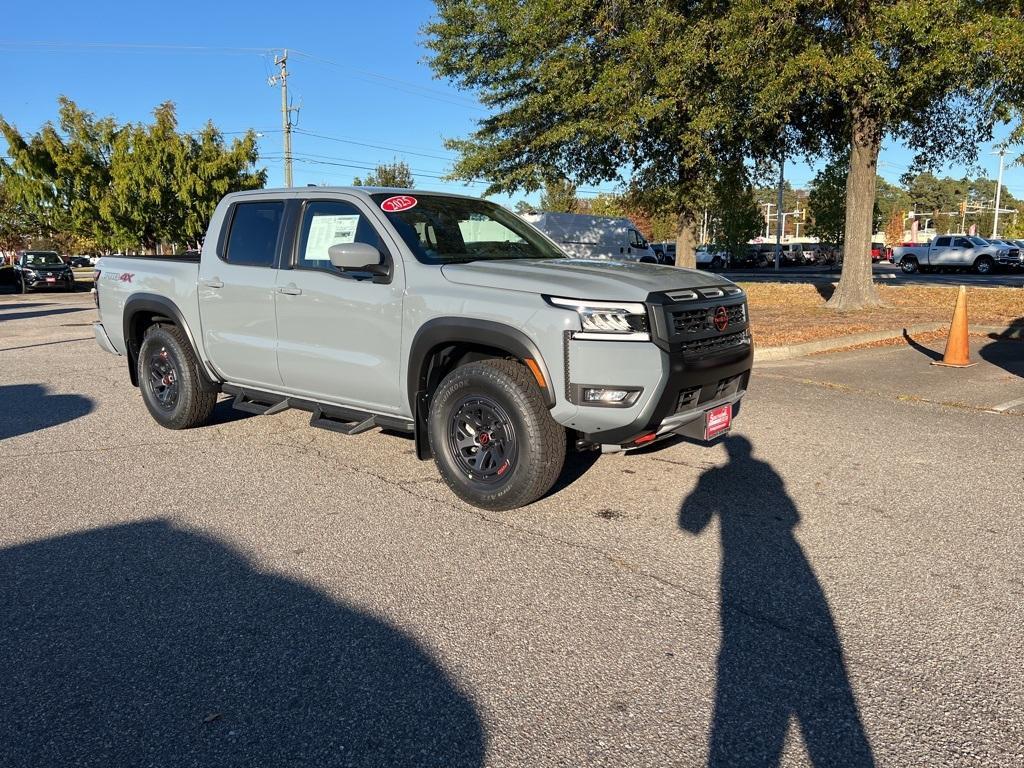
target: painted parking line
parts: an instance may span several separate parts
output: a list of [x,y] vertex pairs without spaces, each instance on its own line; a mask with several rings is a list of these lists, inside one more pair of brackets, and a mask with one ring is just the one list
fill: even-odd
[[1001,413],[1019,406],[1024,406],[1024,397],[997,405],[989,409],[991,412]]

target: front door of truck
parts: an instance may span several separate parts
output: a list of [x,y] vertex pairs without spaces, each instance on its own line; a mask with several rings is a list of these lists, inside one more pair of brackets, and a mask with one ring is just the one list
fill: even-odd
[[[288,263],[279,272],[277,286],[278,365],[287,391],[315,400],[339,403],[377,412],[401,412],[406,401],[405,388],[400,385],[402,306],[405,282],[404,272],[393,241],[381,235],[375,218],[357,199],[342,197],[307,200],[302,205],[297,237]],[[369,273],[343,272],[331,265],[328,252],[331,245],[357,242],[373,245],[391,269],[390,282],[375,281]]]
[[278,372],[276,354],[275,289],[277,257],[285,211],[285,201],[259,198],[234,204],[226,213],[224,233],[218,243],[208,244],[202,255],[198,287],[204,346],[215,369],[231,383],[280,388],[282,382]]

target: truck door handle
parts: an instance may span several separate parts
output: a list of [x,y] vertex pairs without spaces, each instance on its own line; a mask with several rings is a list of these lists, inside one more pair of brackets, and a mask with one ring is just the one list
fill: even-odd
[[218,289],[223,287],[224,285],[223,281],[215,277],[216,278],[204,279],[200,281],[201,286]]
[[301,295],[302,290],[291,282],[289,285],[283,286],[277,288],[277,293],[285,295]]

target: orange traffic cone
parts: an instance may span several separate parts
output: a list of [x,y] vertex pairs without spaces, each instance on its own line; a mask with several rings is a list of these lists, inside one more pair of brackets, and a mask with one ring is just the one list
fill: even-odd
[[962,368],[974,366],[969,357],[969,333],[966,302],[966,290],[964,286],[960,286],[958,293],[943,359],[932,363],[934,365]]

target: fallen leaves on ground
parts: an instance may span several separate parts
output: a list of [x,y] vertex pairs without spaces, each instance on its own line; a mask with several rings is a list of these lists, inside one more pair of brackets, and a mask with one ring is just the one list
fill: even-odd
[[[910,325],[937,322],[949,323],[958,291],[958,286],[876,286],[885,306],[861,311],[840,312],[827,308],[825,304],[833,289],[832,285],[765,283],[741,283],[748,296],[752,331],[756,345],[763,347],[788,345],[873,331],[891,330],[898,331]],[[998,288],[968,287],[967,294],[969,322],[973,324],[1004,325],[1024,321],[1024,291],[1020,288]]]

